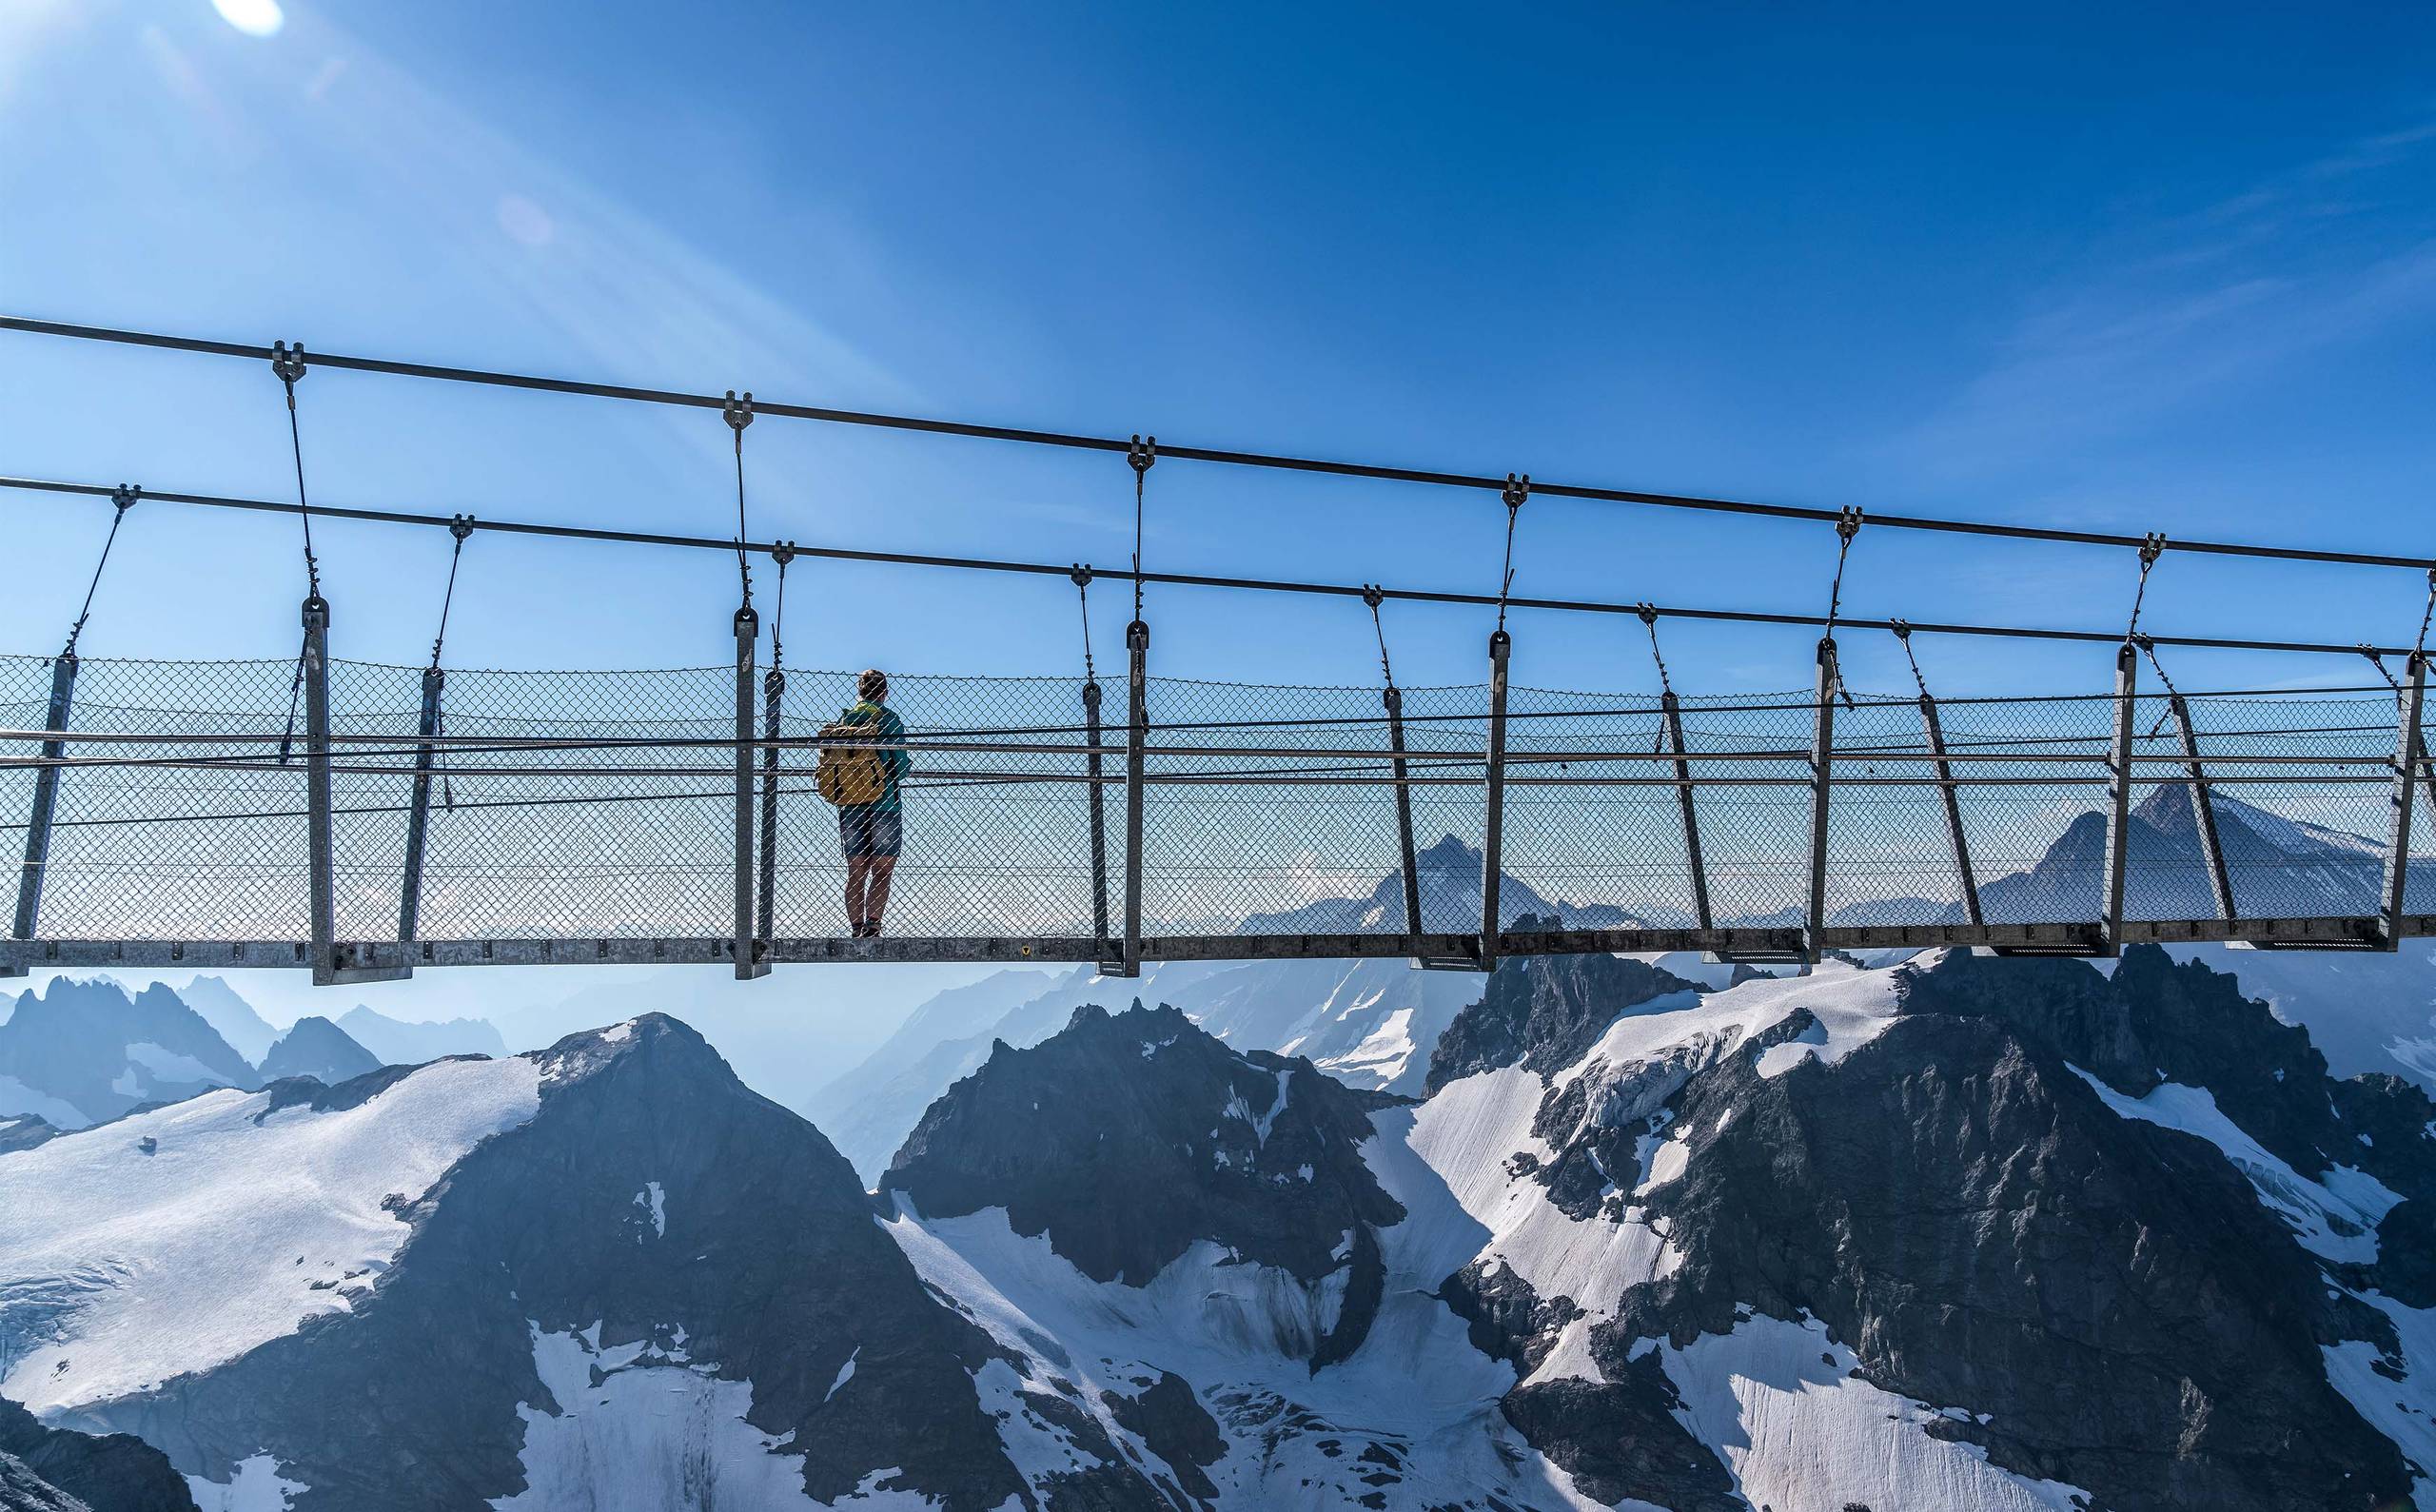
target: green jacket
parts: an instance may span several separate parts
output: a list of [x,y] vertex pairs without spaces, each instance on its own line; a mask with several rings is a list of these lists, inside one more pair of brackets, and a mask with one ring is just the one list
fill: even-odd
[[[901,811],[900,784],[913,766],[911,753],[901,750],[878,752],[887,776],[881,798],[873,804],[857,806],[847,812],[891,814]],[[864,699],[841,711],[839,722],[853,726],[871,726],[879,738],[893,741],[905,739],[907,728],[897,715],[884,706]]]

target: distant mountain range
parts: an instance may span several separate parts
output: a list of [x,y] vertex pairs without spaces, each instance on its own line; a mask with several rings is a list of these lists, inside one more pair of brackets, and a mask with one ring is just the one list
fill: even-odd
[[194,1506],[353,1512],[783,1509],[871,1505],[1181,1512],[1283,1506],[1553,1512],[1605,1505],[1677,1512],[2392,1508],[2436,1460],[2436,1103],[2397,1077],[2332,1078],[2304,1031],[2279,1024],[2229,977],[2141,947],[2115,967],[1939,955],[1720,989],[1608,955],[1508,961],[1438,1039],[1418,1097],[1345,1086],[1306,1058],[1225,1045],[1174,1008],[1079,1007],[1031,1048],[1001,1044],[923,1112],[871,1196],[820,1132],[746,1088],[691,1029],[652,1014],[518,1056],[219,1090],[0,1152],[0,1386],[40,1421],[0,1420],[0,1485],[46,1495],[102,1460],[130,1487],[161,1485],[129,1432],[167,1458]]

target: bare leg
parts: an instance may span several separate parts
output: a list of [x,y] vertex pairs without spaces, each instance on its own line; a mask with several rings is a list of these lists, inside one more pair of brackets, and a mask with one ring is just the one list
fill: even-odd
[[[859,933],[867,913],[867,882],[875,858],[862,855],[850,855],[846,859],[845,906],[851,933]],[[880,894],[880,901],[885,902],[884,886]]]
[[893,874],[898,857],[892,855],[878,855],[868,858],[869,874],[865,917],[876,934],[888,902]]

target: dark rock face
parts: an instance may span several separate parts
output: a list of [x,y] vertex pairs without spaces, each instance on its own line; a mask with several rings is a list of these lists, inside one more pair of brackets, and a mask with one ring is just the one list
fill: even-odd
[[195,1505],[184,1481],[162,1452],[127,1434],[93,1436],[44,1426],[19,1404],[0,1398],[0,1509],[13,1512],[194,1512]]
[[55,1137],[59,1130],[45,1120],[35,1115],[0,1115],[0,1154],[32,1148]]
[[1616,1019],[1635,1008],[1676,994],[1697,992],[1696,985],[1658,968],[1628,958],[1595,955],[1575,957],[1527,957],[1505,961],[1490,975],[1483,1000],[1457,1016],[1441,1036],[1431,1057],[1426,1086],[1431,1092],[1459,1078],[1505,1066],[1519,1065],[1546,1076],[1578,1061]]
[[265,1080],[290,1077],[311,1077],[332,1086],[380,1070],[383,1062],[362,1047],[325,1017],[310,1016],[302,1018],[271,1047],[259,1067]]
[[[1740,1307],[1789,1320],[1809,1311],[1854,1348],[1871,1383],[1926,1403],[1964,1403],[1992,1421],[1938,1428],[1983,1443],[1997,1465],[2084,1486],[2111,1508],[2379,1508],[2408,1491],[2401,1456],[2328,1385],[2320,1345],[2377,1331],[2365,1306],[2329,1300],[2313,1258],[2297,1247],[2216,1149],[2178,1131],[2116,1117],[2030,1025],[2104,1048],[2114,1040],[2086,1011],[2088,968],[2014,972],[2028,963],[1953,958],[1914,982],[1903,1019],[1835,1066],[1807,1061],[1773,1079],[1756,1073],[1756,1047],[1690,1080],[1674,1105],[1693,1142],[1686,1175],[1653,1193],[1647,1208],[1688,1256],[1670,1277],[1629,1294],[1616,1322],[1593,1330],[1593,1356],[1613,1379],[1636,1338],[1729,1332]],[[2128,958],[2133,994],[2155,992]]]
[[1611,1373],[1607,1382],[1566,1379],[1518,1387],[1503,1401],[1503,1413],[1537,1449],[1564,1467],[1581,1490],[1605,1502],[1632,1498],[1680,1512],[1747,1512],[1748,1506],[1717,1459],[1671,1416],[1679,1398],[1652,1353]]
[[88,1123],[107,1121],[142,1105],[176,1100],[214,1087],[251,1088],[259,1084],[256,1072],[209,1025],[167,988],[155,984],[131,998],[114,983],[56,978],[43,993],[24,993],[0,1030],[0,1073],[74,1108]]
[[1347,1089],[1299,1059],[1232,1051],[1170,1008],[1136,1008],[1117,1015],[1085,1007],[1065,1031],[1031,1051],[999,1048],[987,1064],[938,1100],[900,1150],[880,1189],[905,1193],[927,1217],[953,1217],[1001,1205],[1017,1233],[1048,1235],[1051,1247],[1095,1280],[1145,1285],[1202,1239],[1313,1283],[1350,1263],[1354,1272],[1338,1328],[1319,1344],[1321,1363],[1357,1343],[1377,1302],[1383,1272],[1370,1228],[1404,1218],[1361,1157],[1359,1146],[1373,1133],[1368,1114],[1402,1100]]
[[[539,1339],[586,1334],[602,1361],[679,1365],[666,1378],[751,1382],[750,1425],[801,1453],[805,1491],[824,1501],[850,1494],[872,1471],[897,1467],[878,1483],[967,1509],[993,1508],[1023,1490],[970,1376],[994,1355],[988,1337],[935,1301],[878,1227],[853,1171],[811,1126],[744,1089],[697,1034],[658,1014],[617,1029],[571,1037],[542,1054],[541,1108],[531,1121],[481,1144],[403,1213],[416,1230],[369,1298],[222,1366],[111,1406],[109,1418],[167,1448],[183,1468],[225,1482],[236,1461],[265,1452],[307,1490],[294,1499],[296,1512],[477,1507],[526,1487],[521,1450],[549,1419],[589,1404],[554,1398],[535,1362]],[[336,1089],[285,1085],[343,1102],[403,1072],[386,1072]]]
[[1133,1399],[1108,1392],[1103,1397],[1119,1424],[1141,1436],[1148,1446],[1175,1469],[1180,1491],[1205,1505],[1216,1495],[1216,1488],[1204,1472],[1225,1456],[1228,1447],[1219,1426],[1203,1408],[1189,1383],[1170,1372],[1162,1372],[1156,1381]]

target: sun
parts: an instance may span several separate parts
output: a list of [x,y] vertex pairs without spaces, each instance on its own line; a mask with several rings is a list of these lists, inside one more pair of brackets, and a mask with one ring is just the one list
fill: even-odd
[[285,21],[284,11],[277,0],[212,0],[213,7],[224,20],[239,30],[255,37],[267,37],[279,31]]

